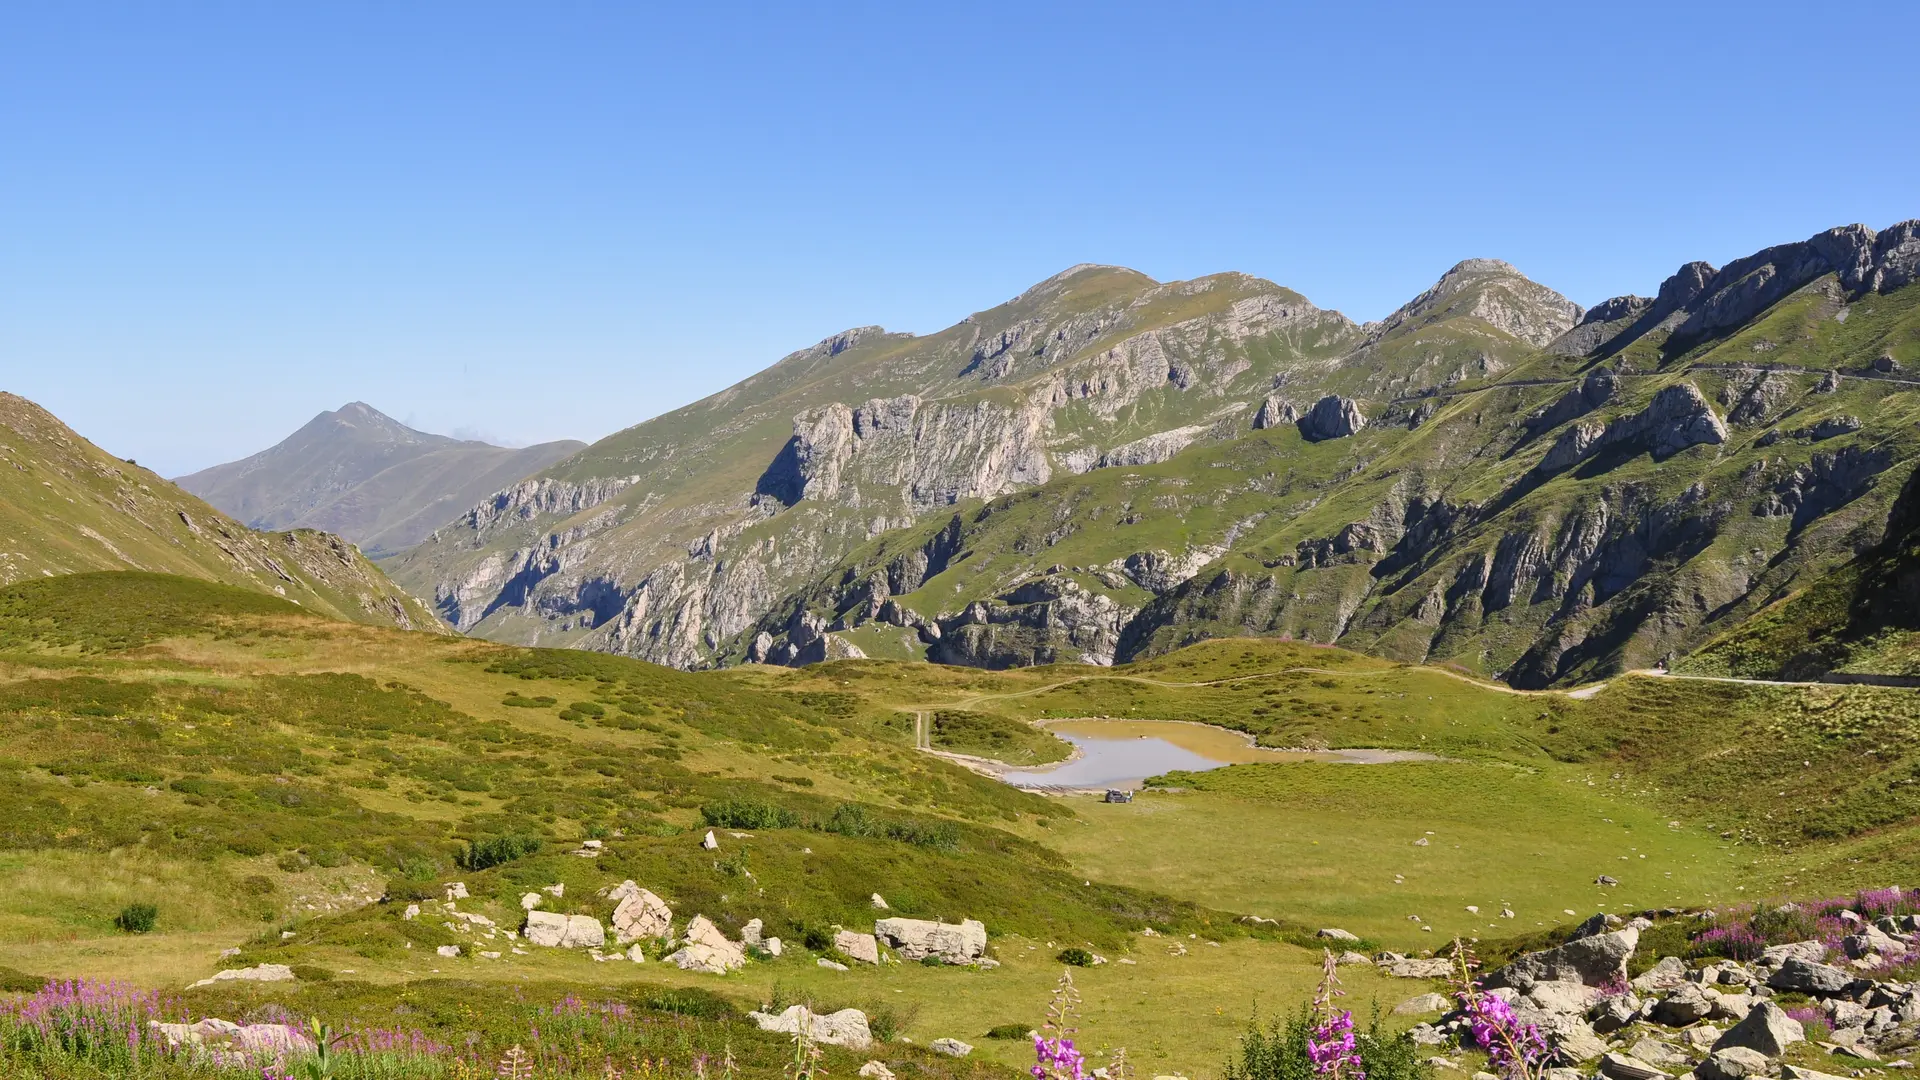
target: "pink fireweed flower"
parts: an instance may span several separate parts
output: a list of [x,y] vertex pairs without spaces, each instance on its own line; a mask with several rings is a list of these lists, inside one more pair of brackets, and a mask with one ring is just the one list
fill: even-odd
[[1366,1075],[1358,1052],[1351,1011],[1332,1009],[1333,999],[1344,995],[1337,977],[1337,962],[1330,950],[1323,950],[1323,977],[1316,993],[1312,1010],[1313,1024],[1308,1036],[1307,1051],[1316,1075],[1333,1080],[1365,1080]]
[[1029,1072],[1037,1080],[1084,1080],[1084,1055],[1076,1049],[1071,1038],[1048,1038],[1035,1034],[1034,1041],[1036,1063]]
[[1551,1050],[1536,1025],[1520,1022],[1511,1005],[1502,998],[1483,992],[1472,977],[1470,956],[1464,944],[1457,939],[1454,945],[1460,968],[1460,975],[1455,987],[1455,997],[1468,1019],[1473,1043],[1487,1052],[1493,1069],[1510,1080],[1533,1080],[1551,1056]]

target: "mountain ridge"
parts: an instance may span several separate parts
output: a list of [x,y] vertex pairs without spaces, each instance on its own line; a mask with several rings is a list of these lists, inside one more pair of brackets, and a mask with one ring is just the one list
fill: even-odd
[[256,528],[314,528],[339,534],[379,558],[420,542],[437,526],[491,494],[586,447],[582,442],[564,440],[515,449],[418,431],[392,419],[366,403],[355,401],[332,411],[324,411],[276,445],[253,455],[177,478],[176,483]]

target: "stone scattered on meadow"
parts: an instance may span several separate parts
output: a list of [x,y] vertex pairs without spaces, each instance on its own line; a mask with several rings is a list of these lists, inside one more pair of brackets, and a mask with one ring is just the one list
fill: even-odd
[[436,948],[436,954],[444,958],[459,958],[461,954],[461,948],[457,945],[443,945]]
[[741,933],[741,939],[744,944],[752,946],[762,946],[764,942],[764,921],[755,917],[742,926]]
[[696,915],[688,924],[681,948],[667,957],[667,961],[682,969],[717,974],[723,974],[744,967],[747,961],[743,946],[728,939],[711,920],[703,915]]
[[1790,1064],[1784,1064],[1781,1068],[1781,1074],[1782,1080],[1846,1080],[1846,1078],[1832,1074]]
[[1364,954],[1351,950],[1347,950],[1339,954],[1336,958],[1336,964],[1342,966],[1372,963],[1371,959]]
[[254,1065],[265,1059],[283,1062],[288,1056],[311,1054],[316,1047],[310,1037],[295,1027],[275,1023],[243,1025],[216,1018],[207,1018],[191,1024],[148,1021],[148,1030],[170,1048],[203,1052],[213,1065]]
[[1770,966],[1778,966],[1789,960],[1796,959],[1812,963],[1820,963],[1825,959],[1828,949],[1822,941],[1810,940],[1765,948],[1762,953],[1761,962]]
[[1486,980],[1487,986],[1511,986],[1524,990],[1541,981],[1576,981],[1591,987],[1625,981],[1627,960],[1633,955],[1638,942],[1639,931],[1627,928],[1572,941],[1553,949],[1526,954],[1494,972]]
[[1668,956],[1662,958],[1650,969],[1631,981],[1631,985],[1635,990],[1645,993],[1672,989],[1687,980],[1687,965],[1678,957]]
[[520,905],[524,911],[530,911],[540,906],[542,902],[542,898],[538,892],[528,892],[521,897],[520,901]]
[[962,1058],[967,1057],[974,1050],[972,1045],[954,1038],[941,1038],[932,1041],[929,1045],[929,1049],[936,1053],[951,1057]]
[[450,882],[445,885],[445,900],[451,902],[469,898],[469,892],[464,882]]
[[202,987],[230,981],[271,982],[294,981],[295,977],[290,967],[286,965],[265,963],[248,968],[228,969],[217,972],[211,977],[191,984],[188,989]]
[[1448,1011],[1451,1006],[1450,999],[1440,994],[1430,992],[1403,1001],[1392,1010],[1395,1015],[1423,1015]]
[[777,1014],[755,1011],[748,1014],[761,1030],[792,1035],[805,1034],[815,1042],[863,1051],[873,1044],[867,1015],[859,1009],[848,1008],[829,1014],[815,1014],[805,1006],[796,1004]]
[[873,908],[879,910],[890,910],[889,906],[885,899],[878,892],[871,894],[870,903]]
[[1450,960],[1439,958],[1401,958],[1382,964],[1382,970],[1388,975],[1399,978],[1433,979],[1450,977],[1454,972],[1453,964]]
[[1630,1047],[1628,1052],[1631,1056],[1658,1068],[1684,1068],[1690,1064],[1691,1059],[1676,1048],[1654,1038],[1641,1038]]
[[708,830],[705,834],[701,842],[702,848],[709,850],[717,850],[719,846],[713,830]]
[[604,927],[596,918],[584,915],[568,915],[537,910],[527,912],[523,934],[529,943],[545,947],[572,948],[599,948],[605,945]]
[[1323,928],[1316,931],[1315,937],[1345,943],[1356,943],[1361,940],[1358,936],[1340,928]]
[[1844,970],[1820,963],[1792,957],[1784,961],[1768,980],[1768,985],[1775,990],[1825,995],[1841,993],[1853,982],[1854,976]]
[[878,941],[873,934],[862,934],[854,931],[842,930],[836,933],[833,947],[851,959],[868,964],[879,964]]
[[405,920],[411,920],[417,918],[422,910],[418,904],[409,904],[404,910],[401,917]]
[[817,966],[831,970],[845,972],[850,970],[848,966],[824,957],[816,959]]
[[1696,984],[1684,983],[1676,988],[1655,1006],[1652,1017],[1659,1022],[1673,1027],[1682,1027],[1707,1018],[1713,1013],[1714,999],[1708,996],[1709,992]]
[[895,1080],[895,1074],[882,1062],[875,1060],[871,1060],[861,1066],[856,1074],[866,1080]]
[[987,933],[983,923],[969,919],[959,924],[896,917],[877,920],[874,935],[897,951],[906,960],[917,961],[932,955],[948,963],[961,964],[973,963],[984,955],[987,944]]
[[672,911],[661,898],[629,880],[622,883],[609,893],[609,898],[617,901],[612,917],[616,940],[622,944],[642,939],[667,937],[671,931]]
[[1533,1006],[1546,1012],[1558,1014],[1584,1014],[1599,998],[1598,992],[1585,984],[1577,982],[1549,980],[1534,983],[1525,996]]

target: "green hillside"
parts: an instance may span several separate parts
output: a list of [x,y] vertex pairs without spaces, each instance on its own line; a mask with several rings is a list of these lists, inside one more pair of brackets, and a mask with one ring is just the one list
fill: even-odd
[[0,584],[97,570],[138,570],[188,576],[276,595],[313,612],[361,622],[445,632],[428,608],[398,588],[353,547],[334,536],[307,529],[268,534],[249,529],[138,465],[109,456],[29,400],[0,392]]

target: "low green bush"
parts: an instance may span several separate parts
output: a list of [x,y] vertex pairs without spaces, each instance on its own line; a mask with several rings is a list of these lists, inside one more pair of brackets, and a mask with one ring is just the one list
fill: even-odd
[[1070,947],[1061,951],[1056,958],[1059,962],[1072,966],[1089,967],[1095,963],[1094,955],[1086,949],[1075,947]]
[[154,904],[137,902],[124,907],[113,922],[117,928],[127,933],[144,934],[152,932],[157,924],[158,909]]

